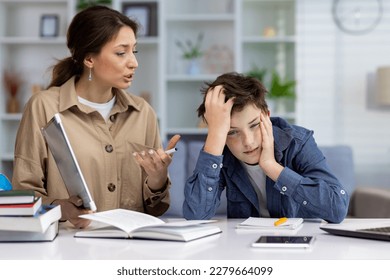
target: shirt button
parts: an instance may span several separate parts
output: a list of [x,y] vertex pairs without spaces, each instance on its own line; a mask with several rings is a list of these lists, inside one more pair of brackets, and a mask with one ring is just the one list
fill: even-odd
[[212,187],[208,187],[207,191],[208,190],[210,192],[214,189]]
[[283,186],[282,189],[283,192],[286,192],[287,191],[287,187],[285,186]]
[[307,201],[303,201],[303,205],[307,205]]
[[342,190],[339,192],[343,195],[346,193],[345,190]]
[[110,117],[110,121],[113,122],[114,122],[116,117],[114,116],[116,115],[111,115]]
[[111,145],[106,145],[105,148],[106,152],[111,153],[113,150],[113,146]]
[[213,165],[212,163],[212,168],[215,169],[219,166],[215,163]]
[[114,184],[110,183],[109,183],[107,187],[110,192],[114,192],[116,190],[116,186]]

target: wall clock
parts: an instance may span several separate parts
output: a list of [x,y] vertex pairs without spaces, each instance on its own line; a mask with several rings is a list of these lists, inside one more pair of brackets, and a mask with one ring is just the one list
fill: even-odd
[[367,33],[371,31],[378,25],[381,20],[383,13],[383,7],[382,0],[333,0],[332,9],[332,13],[334,21],[337,27],[344,32],[351,34],[358,35]]

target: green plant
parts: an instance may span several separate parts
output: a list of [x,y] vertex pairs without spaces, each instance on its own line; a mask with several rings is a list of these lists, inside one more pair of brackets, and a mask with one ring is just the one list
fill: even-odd
[[274,70],[272,74],[271,83],[269,89],[268,97],[274,99],[285,97],[288,98],[294,98],[296,97],[295,90],[296,81],[295,80],[291,80],[285,79],[283,82],[279,74],[275,71]]
[[283,98],[281,97],[291,98],[295,98],[295,88],[296,80],[284,80],[283,82],[280,76],[276,71],[271,72],[273,73],[269,82],[269,86],[267,86],[267,82],[265,78],[267,74],[267,69],[257,67],[255,64],[251,69],[251,70],[246,73],[246,75],[257,79],[268,89],[267,97],[272,99]]
[[111,5],[112,1],[110,0],[78,0],[77,3],[77,10],[79,10],[79,11],[91,6],[100,5]]
[[185,59],[191,59],[200,57],[204,54],[201,50],[201,45],[203,38],[203,33],[199,33],[195,42],[194,44],[191,40],[186,40],[185,44],[178,40],[176,41],[176,45],[181,49],[182,53],[182,57]]
[[266,75],[267,71],[265,68],[263,68],[261,69],[256,66],[253,66],[251,70],[246,73],[247,76],[255,78],[259,80],[260,82],[264,83],[265,81],[264,79]]

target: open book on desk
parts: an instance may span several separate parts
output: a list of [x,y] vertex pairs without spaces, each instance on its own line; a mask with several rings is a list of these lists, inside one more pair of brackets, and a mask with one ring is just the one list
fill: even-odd
[[291,232],[291,233],[296,231],[301,227],[303,223],[303,219],[301,218],[289,218],[283,223],[279,225],[275,226],[275,222],[279,220],[280,219],[274,218],[264,218],[250,217],[243,222],[237,225],[236,228],[245,229],[250,229],[264,231],[270,231],[275,232],[286,231]]
[[176,241],[181,241],[185,242],[216,234],[221,233],[221,229],[218,226],[207,224],[213,221],[204,221],[197,220],[173,222],[166,223],[162,220],[153,216],[147,214],[129,210],[121,209],[116,209],[96,213],[81,215],[80,217],[108,225],[92,229],[85,229],[76,233],[74,237],[95,238],[118,238],[141,239]]

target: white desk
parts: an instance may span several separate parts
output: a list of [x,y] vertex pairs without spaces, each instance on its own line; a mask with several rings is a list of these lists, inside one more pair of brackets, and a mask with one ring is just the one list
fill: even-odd
[[84,260],[129,260],[133,259],[142,260],[154,259],[165,260],[172,260],[176,259],[185,260],[234,260],[239,259],[248,260],[252,259],[265,260],[336,260],[344,259],[353,260],[361,259],[381,260],[390,260],[390,242],[333,236],[319,229],[320,221],[306,221],[296,235],[316,235],[316,240],[311,249],[274,249],[252,248],[250,244],[262,234],[255,230],[235,229],[236,224],[244,219],[221,219],[218,223],[223,232],[218,235],[186,243],[177,242],[134,240],[73,238],[74,230],[67,224],[61,224],[59,236],[52,242],[22,243],[0,243],[0,259],[5,260]]

